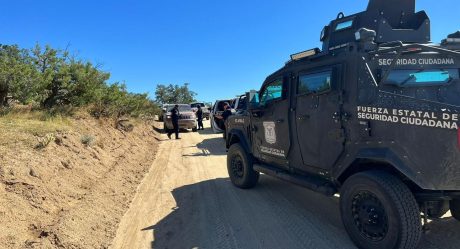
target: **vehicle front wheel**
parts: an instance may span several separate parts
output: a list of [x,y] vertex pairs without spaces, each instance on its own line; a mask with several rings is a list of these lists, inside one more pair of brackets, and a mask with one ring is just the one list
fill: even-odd
[[340,209],[344,225],[350,237],[359,248],[372,249],[389,249],[393,248],[402,249],[409,249],[416,248],[420,240],[422,228],[420,210],[418,205],[412,193],[404,183],[395,177],[385,172],[379,171],[367,171],[351,176],[343,185],[341,191]]
[[455,199],[450,202],[450,208],[452,216],[457,220],[460,221],[460,199]]
[[255,187],[258,181],[260,173],[253,170],[253,162],[252,158],[245,150],[240,144],[233,144],[230,148],[227,155],[227,165],[228,173],[232,183],[236,186],[243,189],[247,189]]
[[193,127],[192,130],[192,132],[197,132],[197,127]]

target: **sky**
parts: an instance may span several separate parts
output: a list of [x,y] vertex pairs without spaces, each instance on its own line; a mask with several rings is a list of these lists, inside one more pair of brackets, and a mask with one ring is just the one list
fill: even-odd
[[[135,92],[149,92],[153,99],[156,84],[178,84],[189,83],[191,89],[197,93],[197,100],[211,102],[217,99],[231,98],[252,89],[258,90],[266,77],[283,66],[291,54],[320,46],[319,38],[321,29],[342,11],[347,15],[363,11],[367,7],[368,0],[287,0],[283,1],[265,0],[234,0],[230,1],[208,0],[133,0],[129,1],[105,0],[28,1],[22,0],[8,1],[2,0],[2,15],[0,15],[0,44],[17,44],[24,48],[32,48],[36,43],[63,49],[68,47],[70,51],[82,59],[102,65],[103,70],[111,73],[110,82],[125,82],[129,90]],[[426,10],[432,21],[432,41],[439,42],[449,34],[460,29],[460,0],[417,0],[417,10]]]

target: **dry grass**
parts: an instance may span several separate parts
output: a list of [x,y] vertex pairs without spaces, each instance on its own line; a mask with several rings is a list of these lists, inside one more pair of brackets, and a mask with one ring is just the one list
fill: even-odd
[[36,137],[43,137],[49,134],[66,131],[71,128],[72,124],[69,118],[58,115],[49,115],[47,112],[37,111],[12,110],[0,117],[0,145],[6,146],[21,141],[27,142],[28,144],[33,141],[28,141],[32,135]]

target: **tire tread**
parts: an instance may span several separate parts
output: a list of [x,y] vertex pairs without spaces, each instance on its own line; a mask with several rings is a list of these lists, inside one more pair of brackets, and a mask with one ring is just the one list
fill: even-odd
[[360,177],[365,177],[377,183],[390,197],[393,201],[398,213],[401,214],[400,220],[401,226],[401,236],[396,248],[399,249],[411,249],[416,248],[421,238],[422,230],[420,208],[412,193],[406,185],[400,180],[394,176],[384,171],[367,171],[356,174],[351,178]]
[[231,145],[228,151],[227,157],[232,154],[238,152],[240,152],[246,162],[246,167],[250,167],[247,169],[247,173],[241,183],[236,183],[230,174],[229,158],[227,158],[227,165],[229,173],[231,179],[233,184],[239,188],[245,189],[249,189],[254,187],[257,185],[259,178],[260,173],[253,170],[252,166],[253,164],[253,160],[252,156],[248,154],[246,150],[238,143],[236,143]]

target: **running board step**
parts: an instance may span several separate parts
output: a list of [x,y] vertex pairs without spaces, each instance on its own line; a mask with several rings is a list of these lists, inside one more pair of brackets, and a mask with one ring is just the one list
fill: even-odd
[[310,176],[306,176],[288,173],[288,172],[283,170],[266,165],[258,164],[254,164],[253,169],[258,172],[278,178],[301,186],[330,197],[337,193],[337,189],[328,181],[318,177]]

